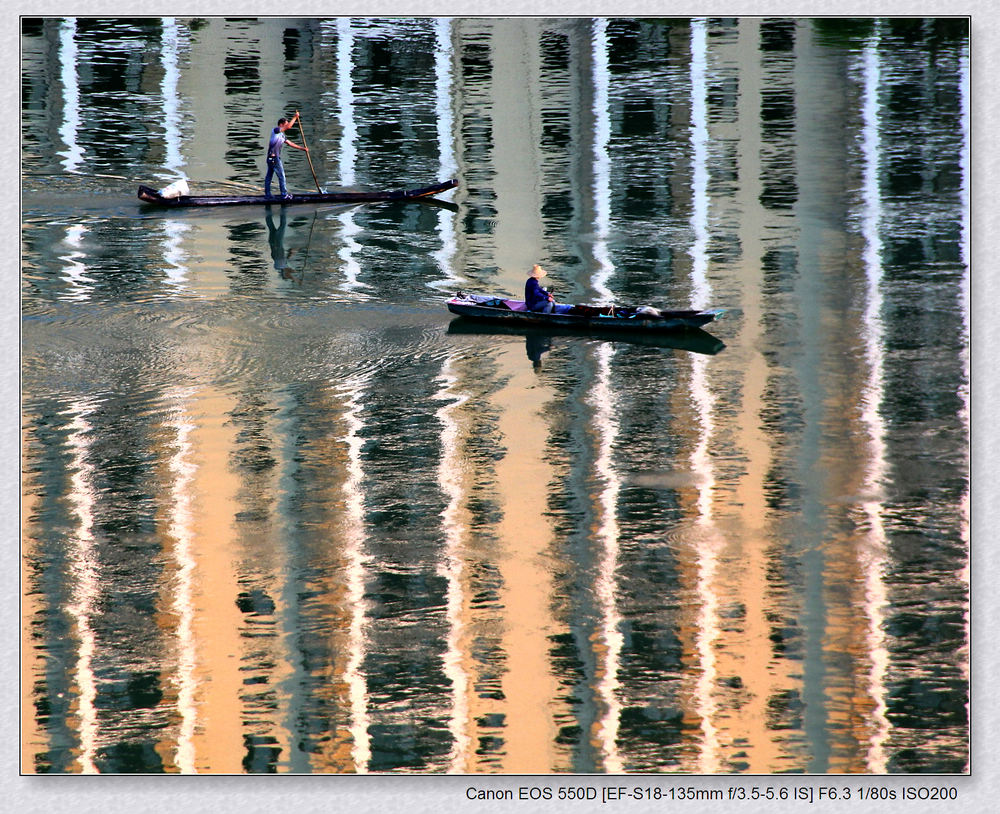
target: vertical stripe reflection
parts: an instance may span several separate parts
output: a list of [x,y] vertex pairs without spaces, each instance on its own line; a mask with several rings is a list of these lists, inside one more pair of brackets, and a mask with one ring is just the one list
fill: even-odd
[[597,267],[592,279],[592,286],[600,302],[608,304],[613,302],[613,293],[607,285],[614,271],[608,247],[608,240],[610,232],[611,197],[609,144],[610,140],[610,112],[609,108],[610,80],[607,27],[607,19],[594,20],[592,40],[594,139],[593,146],[593,155],[595,231],[594,258]]
[[[718,600],[715,582],[720,546],[713,518],[714,471],[710,454],[710,445],[714,429],[714,401],[708,382],[707,357],[694,353],[691,358],[691,394],[700,423],[697,447],[692,451],[691,464],[698,486],[696,546],[698,551],[698,572],[696,588],[700,603],[697,625],[696,644],[701,668],[696,687],[696,701],[699,711],[703,735],[701,771],[714,774],[719,769],[719,735],[715,724],[716,706],[714,693],[717,676],[717,665],[714,646],[719,634],[717,619]],[[692,208],[691,223],[695,237],[689,252],[692,260],[691,281],[691,307],[697,309],[707,308],[711,293],[707,270],[709,196],[708,187],[707,29],[704,19],[692,21],[691,40],[691,96]]]
[[59,130],[59,135],[67,149],[58,153],[63,159],[61,163],[67,172],[76,172],[83,160],[83,151],[76,138],[81,125],[79,80],[77,71],[78,51],[75,39],[77,28],[76,19],[68,19],[61,22],[59,53],[60,74],[63,91],[63,120]]
[[175,433],[174,451],[170,459],[172,509],[169,526],[169,533],[174,542],[173,554],[177,574],[172,608],[177,621],[178,666],[175,681],[177,688],[177,702],[180,724],[175,759],[179,772],[196,773],[194,737],[197,718],[195,669],[196,665],[196,649],[194,632],[193,579],[195,570],[192,495],[194,476],[197,470],[193,462],[194,452],[189,436],[196,427],[186,415],[186,405],[191,393],[178,391],[170,399],[177,405],[171,416],[170,423]]
[[707,68],[707,33],[705,20],[700,19],[692,21],[690,74],[691,88],[691,112],[690,143],[692,158],[692,212],[690,220],[694,237],[690,252],[692,260],[692,279],[691,308],[703,309],[709,306],[710,289],[707,276],[708,257],[707,250],[709,237],[708,228],[708,161]]
[[[355,38],[351,19],[346,17],[337,19],[337,45],[336,54],[337,76],[336,101],[341,127],[339,170],[341,186],[350,187],[356,183],[356,172],[358,131],[356,117],[356,103],[352,80],[353,68],[353,55]],[[343,262],[344,281],[341,285],[341,290],[355,292],[370,286],[359,281],[360,265],[355,257],[362,247],[354,238],[363,230],[354,221],[354,209],[339,214],[338,220],[342,225],[342,234],[345,245],[339,250],[338,255]]]
[[96,702],[97,686],[93,663],[96,652],[96,637],[92,624],[99,592],[94,533],[96,496],[93,488],[94,468],[89,460],[92,426],[87,419],[95,410],[93,403],[75,402],[69,410],[71,432],[67,440],[72,453],[71,488],[68,495],[76,520],[76,526],[70,537],[70,566],[73,579],[72,597],[67,609],[75,624],[78,641],[78,652],[74,675],[78,695],[77,708],[80,750],[78,759],[81,773],[92,774],[98,771],[95,762],[98,734],[98,722]]
[[363,443],[360,433],[364,426],[362,418],[364,392],[368,382],[364,379],[354,379],[346,383],[346,414],[347,432],[345,440],[348,453],[347,478],[344,484],[346,527],[347,597],[350,612],[349,641],[349,655],[345,671],[351,710],[352,758],[357,773],[367,773],[371,752],[368,732],[369,724],[367,685],[364,674],[364,661],[367,650],[365,589],[369,559],[365,552],[366,542],[364,498],[363,489],[364,473],[361,454]]
[[453,742],[449,771],[458,773],[468,771],[467,760],[471,740],[467,728],[469,711],[468,680],[463,664],[464,629],[463,612],[465,601],[463,586],[463,546],[466,528],[460,517],[461,508],[464,495],[461,478],[462,464],[459,429],[455,414],[468,399],[467,395],[455,392],[457,378],[452,369],[452,357],[445,359],[438,381],[440,386],[436,399],[446,402],[437,412],[437,418],[441,425],[441,457],[438,469],[439,486],[447,502],[441,513],[441,521],[445,540],[444,555],[438,569],[447,582],[446,615],[448,630],[443,666],[444,672],[451,684],[451,712],[448,726]]
[[885,427],[881,412],[884,390],[884,329],[882,321],[882,245],[879,231],[882,217],[882,207],[878,176],[881,147],[879,128],[879,101],[880,69],[878,50],[878,29],[863,53],[863,74],[864,78],[862,151],[864,160],[862,229],[865,242],[864,259],[866,286],[866,307],[863,318],[863,330],[868,372],[868,377],[863,390],[861,419],[867,430],[870,452],[866,468],[863,507],[870,536],[865,549],[859,553],[865,587],[865,608],[868,620],[868,647],[871,663],[868,679],[870,697],[874,703],[873,730],[869,740],[867,758],[869,770],[878,774],[886,771],[885,741],[889,731],[885,698],[885,678],[889,658],[884,635],[884,609],[887,603],[887,593],[883,578],[886,559],[886,533],[882,514],[885,486],[888,470],[886,459]]
[[[435,112],[439,157],[439,177],[444,180],[458,176],[458,166],[455,151],[454,79],[452,37],[453,20],[446,18],[435,20]],[[442,208],[437,214],[438,220],[437,227],[442,246],[432,254],[443,277],[434,287],[445,289],[451,288],[461,283],[461,278],[454,270],[454,259],[458,251],[455,215]]]

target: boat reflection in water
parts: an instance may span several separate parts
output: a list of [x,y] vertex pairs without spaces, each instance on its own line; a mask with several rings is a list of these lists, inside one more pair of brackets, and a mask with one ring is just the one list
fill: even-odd
[[457,317],[448,325],[448,334],[454,335],[499,336],[524,336],[527,355],[537,369],[541,367],[541,357],[552,349],[552,340],[556,338],[596,342],[614,342],[646,347],[678,350],[707,355],[716,355],[727,347],[723,341],[702,329],[696,328],[680,331],[657,333],[632,333],[610,330],[583,330],[557,326],[541,327],[489,324],[473,321],[463,317]]

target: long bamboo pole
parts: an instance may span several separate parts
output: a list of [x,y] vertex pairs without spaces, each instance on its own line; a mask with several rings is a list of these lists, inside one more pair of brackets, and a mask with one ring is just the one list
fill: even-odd
[[306,149],[307,158],[314,180],[318,192],[322,193],[311,159],[311,155],[308,149],[301,121],[301,115],[297,109],[296,116],[300,130],[300,134],[303,144]]

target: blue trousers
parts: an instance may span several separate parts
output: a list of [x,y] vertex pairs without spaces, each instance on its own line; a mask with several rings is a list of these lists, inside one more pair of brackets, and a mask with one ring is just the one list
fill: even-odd
[[282,196],[287,195],[285,176],[280,156],[274,159],[267,158],[267,171],[264,183],[264,191],[266,196],[271,196],[270,192],[272,177],[276,174],[279,182],[280,190]]

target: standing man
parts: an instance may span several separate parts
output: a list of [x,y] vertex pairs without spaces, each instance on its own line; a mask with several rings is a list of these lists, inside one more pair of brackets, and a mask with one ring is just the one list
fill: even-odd
[[299,114],[297,110],[291,121],[284,118],[280,118],[270,137],[267,150],[267,171],[264,184],[265,196],[271,197],[270,188],[273,175],[277,174],[282,199],[287,199],[291,197],[287,190],[284,171],[281,158],[281,148],[286,143],[293,148],[308,152],[308,147],[298,145],[287,139],[284,133],[294,125],[299,118]]

